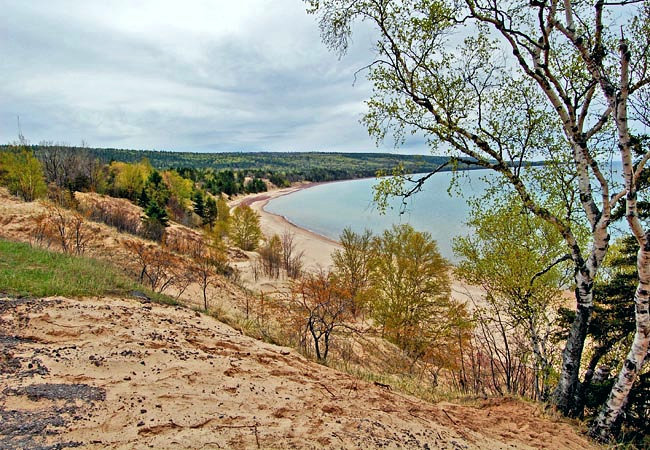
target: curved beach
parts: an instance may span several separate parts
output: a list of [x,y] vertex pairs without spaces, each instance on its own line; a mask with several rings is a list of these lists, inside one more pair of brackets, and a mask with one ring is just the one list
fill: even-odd
[[273,199],[300,191],[323,183],[307,183],[299,185],[268,191],[264,193],[247,195],[232,202],[230,206],[237,206],[243,204],[248,205],[260,215],[261,228],[265,236],[269,237],[275,234],[281,235],[287,231],[293,233],[297,250],[304,252],[304,261],[306,268],[313,270],[326,269],[332,265],[331,255],[333,251],[342,248],[338,242],[316,233],[293,224],[283,216],[267,212],[264,207]]
[[[265,206],[273,199],[300,191],[324,183],[307,183],[286,188],[277,189],[258,194],[252,194],[242,197],[231,202],[231,207],[243,204],[248,205],[260,215],[261,228],[265,236],[280,235],[287,231],[294,233],[294,240],[297,250],[304,252],[304,258],[305,268],[312,270],[326,269],[332,266],[331,254],[336,250],[342,248],[338,242],[314,232],[296,225],[283,216],[271,213],[265,210]],[[484,296],[484,290],[479,287],[469,285],[459,280],[452,273],[452,297],[460,301],[480,301]]]

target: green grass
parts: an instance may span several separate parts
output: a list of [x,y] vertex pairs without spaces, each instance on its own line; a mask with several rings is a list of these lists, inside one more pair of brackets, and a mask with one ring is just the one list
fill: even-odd
[[176,303],[170,298],[150,291],[107,262],[85,257],[72,256],[32,247],[29,244],[0,240],[0,293],[15,296],[33,296],[37,297],[56,296],[76,297],[109,295],[131,297],[133,291],[141,291],[154,301],[165,303]]

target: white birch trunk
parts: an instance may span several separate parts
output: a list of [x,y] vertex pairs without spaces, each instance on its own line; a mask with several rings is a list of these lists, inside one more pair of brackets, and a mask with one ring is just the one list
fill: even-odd
[[649,311],[650,295],[650,248],[641,248],[637,260],[639,271],[639,283],[635,295],[636,311],[635,309],[636,330],[631,348],[623,364],[617,380],[612,389],[605,405],[593,425],[590,432],[592,436],[600,440],[608,441],[620,423],[620,419],[627,402],[630,391],[642,367],[648,351],[648,345],[650,341],[650,315]]
[[642,367],[648,352],[648,346],[650,342],[650,236],[644,230],[638,216],[636,174],[632,163],[631,138],[628,126],[627,104],[629,92],[629,67],[630,55],[626,41],[622,40],[620,45],[621,63],[620,91],[615,102],[615,118],[618,135],[619,147],[623,164],[623,175],[627,192],[626,201],[626,216],[630,229],[640,246],[637,258],[637,266],[639,282],[634,296],[636,329],[632,345],[606,403],[591,428],[590,433],[595,438],[605,441],[610,440],[620,423],[620,419],[627,402],[630,391]]

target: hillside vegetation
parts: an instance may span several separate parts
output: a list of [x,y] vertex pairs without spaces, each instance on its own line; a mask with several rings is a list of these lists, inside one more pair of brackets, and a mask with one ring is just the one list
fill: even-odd
[[449,157],[439,156],[380,153],[289,152],[238,152],[208,153],[102,148],[79,148],[43,143],[31,146],[37,156],[53,148],[69,150],[83,151],[105,163],[113,161],[136,163],[146,158],[153,167],[160,170],[174,168],[225,170],[282,173],[293,180],[326,181],[375,176],[380,171],[390,173],[396,166],[401,165],[406,173],[418,173],[429,172],[449,161]]
[[[84,446],[117,447],[194,448],[205,446],[236,448],[372,448],[389,447],[412,448],[532,448],[590,448],[590,443],[566,424],[547,417],[539,407],[510,399],[480,400],[471,405],[444,403],[434,405],[308,361],[290,349],[267,344],[245,336],[211,317],[177,306],[151,304],[145,299],[124,299],[132,285],[108,264],[77,256],[66,256],[12,242],[0,241],[3,276],[0,282],[10,296],[0,295],[0,381],[4,387],[0,394],[0,448],[56,448]],[[8,279],[5,265],[23,264],[15,278],[28,278],[30,269],[54,272],[58,284],[43,276],[26,284]],[[16,298],[11,292],[19,292],[30,297]],[[85,288],[76,278],[87,279]],[[38,298],[48,294],[59,294],[49,298]]]

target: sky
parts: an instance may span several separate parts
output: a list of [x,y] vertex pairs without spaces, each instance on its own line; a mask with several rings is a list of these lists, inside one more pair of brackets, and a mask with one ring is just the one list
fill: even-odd
[[340,58],[321,43],[316,17],[307,14],[302,0],[252,0],[118,1],[0,0],[0,144],[17,140],[19,116],[21,133],[32,143],[52,141],[78,145],[84,140],[88,146],[185,151],[326,151],[428,153],[427,149],[415,141],[396,151],[390,141],[378,148],[359,121],[366,108],[364,102],[371,94],[371,85],[362,77],[355,82],[354,73],[372,60],[372,30],[359,28],[347,56]]

